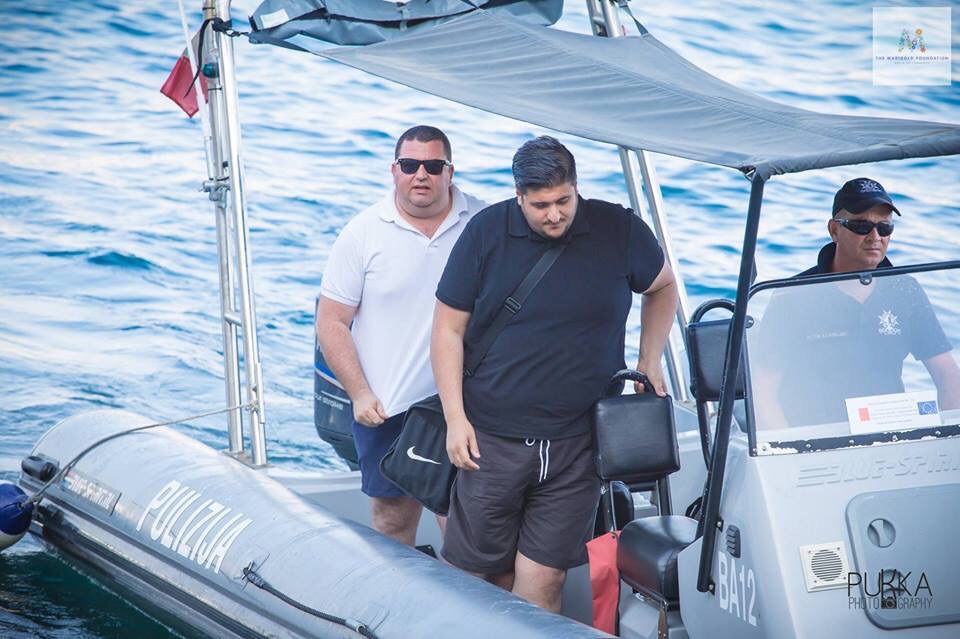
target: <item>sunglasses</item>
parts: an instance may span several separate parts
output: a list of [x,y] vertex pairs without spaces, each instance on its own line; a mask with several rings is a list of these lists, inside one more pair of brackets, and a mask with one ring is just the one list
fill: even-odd
[[840,218],[836,218],[835,221],[850,231],[858,235],[866,236],[876,227],[879,236],[884,237],[890,236],[894,230],[894,224],[891,222],[873,222],[866,220],[855,220]]
[[422,160],[407,158],[400,158],[395,161],[403,174],[412,175],[417,173],[422,164],[429,175],[440,175],[445,167],[453,165],[450,161],[442,159],[434,159]]

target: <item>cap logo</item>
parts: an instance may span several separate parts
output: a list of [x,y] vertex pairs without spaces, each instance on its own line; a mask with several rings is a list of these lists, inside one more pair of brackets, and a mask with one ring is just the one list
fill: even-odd
[[865,180],[859,183],[858,188],[859,193],[876,192],[884,192],[883,187],[878,183],[874,181],[870,180]]

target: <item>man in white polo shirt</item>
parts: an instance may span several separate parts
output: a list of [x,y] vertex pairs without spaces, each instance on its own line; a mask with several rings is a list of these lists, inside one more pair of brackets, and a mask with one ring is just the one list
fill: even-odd
[[371,497],[373,528],[408,545],[413,545],[422,507],[379,474],[379,461],[400,432],[405,411],[415,402],[436,392],[430,361],[430,337],[436,287],[451,250],[470,218],[487,204],[464,193],[451,183],[454,172],[450,142],[443,132],[432,126],[413,126],[397,140],[391,171],[395,189],[347,223],[334,244],[323,277],[316,329],[324,358],[352,400],[354,415],[353,433],[360,461],[363,492]]

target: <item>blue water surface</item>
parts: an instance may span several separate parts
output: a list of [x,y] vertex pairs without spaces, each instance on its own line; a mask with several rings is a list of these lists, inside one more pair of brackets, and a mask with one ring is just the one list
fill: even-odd
[[[184,46],[176,3],[35,0],[29,3],[4,3],[5,36],[0,43],[0,332],[0,479],[15,479],[20,460],[45,430],[67,416],[99,407],[126,408],[161,420],[222,407],[223,394],[216,249],[212,207],[198,188],[205,175],[199,119],[190,120],[157,91]],[[387,189],[394,138],[412,124],[429,123],[445,128],[453,141],[457,183],[491,202],[511,196],[510,156],[520,143],[543,130],[436,99],[309,55],[237,41],[237,48],[251,240],[272,463],[296,469],[344,468],[312,427],[312,307],[330,245],[344,222]],[[954,87],[882,87],[871,84],[872,10],[869,4],[842,0],[749,5],[698,0],[684,3],[632,3],[636,14],[655,35],[697,64],[734,84],[795,106],[830,112],[960,122],[960,96]],[[889,254],[896,264],[953,258],[960,254],[960,160],[953,158],[834,169],[775,179],[768,185],[758,261],[761,279],[792,274],[811,265],[824,239],[832,194],[843,181],[864,174],[882,181],[904,211]],[[170,632],[44,552],[31,540],[0,555],[0,637],[164,637]],[[733,171],[655,155],[681,269],[692,303],[733,292],[749,183]],[[577,156],[584,195],[626,202],[617,152],[608,146],[563,137]],[[213,416],[180,428],[215,448],[227,444],[223,420]],[[569,1],[561,28],[588,32],[584,3]],[[633,313],[629,325],[629,351],[635,356],[639,314]],[[237,2],[238,15],[252,10],[254,2]]]

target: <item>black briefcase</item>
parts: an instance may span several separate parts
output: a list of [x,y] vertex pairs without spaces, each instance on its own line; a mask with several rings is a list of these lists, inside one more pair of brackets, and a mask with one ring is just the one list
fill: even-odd
[[[622,481],[629,484],[656,480],[680,469],[680,461],[671,396],[658,397],[645,375],[634,370],[626,369],[615,374],[607,388],[607,396],[597,401],[592,410],[596,471],[603,481]],[[644,394],[619,395],[624,380],[642,381],[646,390]]]
[[457,469],[450,461],[446,449],[446,424],[439,396],[433,395],[412,405],[406,413],[400,435],[380,461],[380,470],[384,477],[422,504],[429,510],[439,515],[447,515],[450,503],[450,493]]

